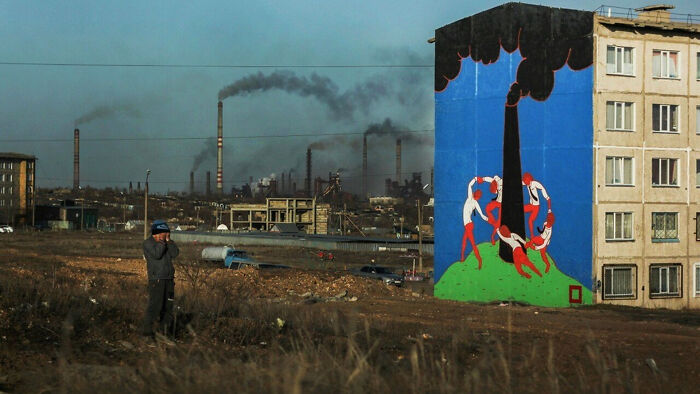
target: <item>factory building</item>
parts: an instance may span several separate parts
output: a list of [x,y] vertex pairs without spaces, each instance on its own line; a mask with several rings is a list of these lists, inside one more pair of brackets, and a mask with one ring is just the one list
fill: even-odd
[[32,225],[35,199],[35,169],[36,159],[34,156],[17,153],[0,153],[0,224],[21,225]]
[[275,225],[280,223],[293,224],[301,231],[308,234],[328,234],[328,220],[330,205],[326,203],[317,203],[316,198],[267,198],[265,204],[232,204],[230,210],[230,229],[234,230],[263,231],[271,231]]
[[603,6],[595,12],[575,11],[510,2],[436,30],[436,140],[435,165],[436,235],[436,296],[444,298],[477,301],[513,300],[548,306],[608,303],[655,308],[700,308],[700,203],[700,16],[675,16],[669,6],[644,7],[631,12]]

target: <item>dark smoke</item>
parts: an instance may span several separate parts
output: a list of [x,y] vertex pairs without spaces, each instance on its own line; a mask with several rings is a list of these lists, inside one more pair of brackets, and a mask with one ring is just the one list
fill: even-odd
[[141,117],[141,113],[136,105],[125,103],[124,104],[106,105],[102,105],[95,108],[83,115],[77,118],[74,122],[76,127],[82,124],[84,124],[93,120],[111,117],[117,114],[123,114],[135,118]]
[[[593,13],[512,3],[508,3],[447,26],[437,31],[435,59],[437,64],[435,78],[435,91],[443,91],[450,81],[458,76],[461,66],[461,58],[471,57],[473,61],[489,64],[498,60],[501,48],[510,53],[518,49],[523,59],[517,70],[516,79],[507,95],[507,105],[515,105],[521,97],[529,96],[536,100],[546,100],[551,93],[554,83],[554,72],[566,64],[573,70],[578,70],[588,67],[592,62],[592,39]],[[508,23],[496,23],[492,21],[508,21]],[[447,70],[439,74],[437,70]]]
[[382,123],[376,123],[370,124],[364,133],[365,136],[370,136],[372,135],[401,138],[405,142],[428,144],[433,144],[434,140],[431,136],[427,136],[421,133],[409,132],[404,128],[394,124],[390,118],[386,118]]
[[371,104],[381,98],[386,97],[390,94],[391,88],[384,78],[374,78],[357,84],[341,94],[337,85],[329,78],[313,73],[308,77],[297,75],[289,71],[277,71],[267,76],[260,72],[246,76],[221,89],[218,95],[219,100],[223,100],[229,97],[271,90],[280,90],[303,97],[314,97],[328,107],[333,118],[337,120],[351,120],[356,110],[360,110],[367,114]]
[[195,156],[191,170],[193,172],[195,172],[203,162],[209,159],[216,158],[217,154],[217,147],[215,141],[210,141],[205,144],[203,149]]

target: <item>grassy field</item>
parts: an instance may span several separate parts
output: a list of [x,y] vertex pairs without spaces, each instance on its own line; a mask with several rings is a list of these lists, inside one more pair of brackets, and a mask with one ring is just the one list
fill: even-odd
[[[146,301],[146,276],[137,236],[114,234],[13,234],[0,240],[0,390],[14,392],[232,392],[324,393],[411,392],[459,393],[470,392],[695,392],[700,382],[697,355],[700,350],[700,314],[696,311],[652,311],[629,308],[595,307],[553,309],[522,306],[477,305],[436,299],[404,289],[386,288],[383,284],[353,277],[333,268],[274,271],[230,271],[196,261],[200,245],[184,244],[177,264],[176,297],[180,321],[187,320],[174,336],[150,346],[137,334]],[[252,249],[258,259],[283,259],[292,266],[313,266],[310,250]],[[367,256],[346,255],[344,264],[362,263]]]

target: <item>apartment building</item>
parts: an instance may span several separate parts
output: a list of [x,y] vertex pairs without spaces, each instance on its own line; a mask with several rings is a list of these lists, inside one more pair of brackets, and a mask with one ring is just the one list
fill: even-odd
[[635,14],[616,15],[614,9],[602,8],[595,18],[594,31],[595,64],[594,99],[595,198],[594,211],[594,271],[600,291],[596,293],[596,302],[667,308],[700,307],[700,233],[698,229],[700,209],[700,23],[699,17],[694,25],[691,18],[674,18],[667,6],[639,8]]
[[31,225],[33,212],[34,200],[35,174],[35,167],[36,159],[34,156],[17,153],[0,153],[0,224],[21,225],[27,224]]
[[700,16],[673,15],[669,6],[651,6],[632,11],[603,6],[594,12],[555,8],[517,3],[508,3],[441,27],[435,31],[435,295],[442,298],[486,302],[511,300],[546,306],[571,306],[596,303],[611,303],[645,307],[700,308],[700,65]]

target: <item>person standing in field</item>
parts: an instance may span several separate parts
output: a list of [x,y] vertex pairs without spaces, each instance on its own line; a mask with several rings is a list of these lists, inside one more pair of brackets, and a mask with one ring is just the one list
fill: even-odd
[[151,227],[151,236],[143,241],[143,253],[147,263],[148,281],[148,302],[143,324],[143,335],[149,337],[154,336],[153,323],[158,322],[160,328],[165,334],[171,328],[174,320],[173,312],[174,292],[174,267],[171,261],[178,256],[179,250],[175,242],[170,239],[170,230],[166,222],[162,220],[155,220]]

